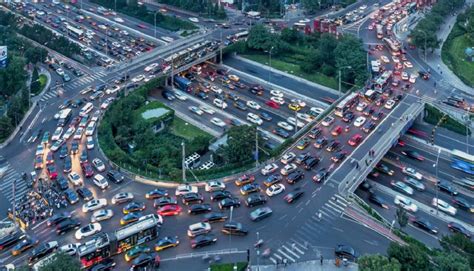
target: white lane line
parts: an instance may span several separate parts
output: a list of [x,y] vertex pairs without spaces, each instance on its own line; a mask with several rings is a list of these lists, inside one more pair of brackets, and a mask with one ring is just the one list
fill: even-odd
[[286,258],[295,263],[296,263],[296,260],[292,257],[284,252],[280,249],[278,249],[278,252],[284,256]]
[[289,253],[293,255],[297,258],[298,258],[299,260],[300,256],[290,249],[284,245],[281,247],[284,248]]

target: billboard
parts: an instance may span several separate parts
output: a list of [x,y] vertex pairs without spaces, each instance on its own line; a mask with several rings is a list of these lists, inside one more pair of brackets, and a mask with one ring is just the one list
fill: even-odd
[[5,68],[7,65],[7,46],[0,46],[0,68]]

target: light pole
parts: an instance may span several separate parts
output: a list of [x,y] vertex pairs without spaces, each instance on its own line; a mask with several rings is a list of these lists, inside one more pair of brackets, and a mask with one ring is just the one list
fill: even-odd
[[[436,162],[437,163],[433,164],[433,167],[435,167],[436,177],[436,185],[437,185],[439,181],[438,176],[438,166],[439,158],[441,150],[439,147],[438,152]],[[436,214],[438,214],[438,195],[439,187],[436,187],[436,201],[437,199],[436,206]]]
[[183,140],[181,144],[182,148],[182,179],[185,184],[186,181],[186,174],[185,157],[185,143]]
[[[259,247],[261,246],[257,246],[257,269],[258,271],[260,270],[259,265],[260,249]],[[258,243],[260,239],[259,236],[259,232],[256,232],[257,238],[257,243]]]
[[16,178],[13,182],[12,187],[13,203],[13,212],[12,210],[13,221],[15,225],[16,226],[17,226],[16,211],[16,180],[17,182]]
[[117,0],[114,0],[114,11],[117,12]]
[[154,36],[156,39],[156,34],[157,30],[156,25],[156,17],[159,11],[155,11],[154,16]]
[[426,63],[426,48],[427,38],[427,34],[426,32],[422,30],[418,30],[418,32],[423,33],[424,37],[424,60]]
[[471,123],[470,118],[469,120],[469,115],[467,114],[465,115],[466,123],[466,153],[469,154],[469,127]]
[[340,68],[339,67],[338,74],[338,90],[340,95],[342,96],[342,69],[351,69],[353,68],[349,65],[350,66],[344,66]]
[[274,49],[273,45],[269,51],[269,68],[270,66],[269,73],[269,77],[268,81],[270,85],[271,82],[271,78],[272,68],[271,60],[272,50]]
[[259,162],[258,155],[259,157],[258,146],[258,130],[256,126],[255,140],[256,139],[255,149],[255,153],[256,167],[258,167]]

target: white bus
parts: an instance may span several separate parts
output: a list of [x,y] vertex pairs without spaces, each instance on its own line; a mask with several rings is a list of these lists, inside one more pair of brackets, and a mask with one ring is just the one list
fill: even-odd
[[68,31],[69,35],[77,39],[82,39],[83,35],[84,35],[84,31],[80,29],[74,27],[68,24],[66,27],[66,28]]
[[37,271],[41,270],[41,268],[45,266],[54,260],[57,254],[56,252],[53,253],[40,260],[33,265],[32,268],[33,271]]
[[68,121],[69,121],[72,114],[72,109],[68,108],[61,110],[61,112],[58,121],[58,126],[62,127],[66,125]]
[[82,117],[86,116],[93,108],[93,104],[90,102],[89,102],[82,108],[81,109],[79,115]]
[[335,109],[335,115],[341,117],[343,117],[346,112],[352,107],[359,102],[359,97],[358,93],[351,93],[338,104]]
[[383,40],[387,45],[394,55],[399,55],[400,53],[400,45],[397,41],[393,41],[392,39],[387,38],[383,38]]

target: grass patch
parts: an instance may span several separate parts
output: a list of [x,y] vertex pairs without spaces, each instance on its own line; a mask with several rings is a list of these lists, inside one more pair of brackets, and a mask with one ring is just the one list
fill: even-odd
[[192,140],[196,137],[199,136],[203,136],[212,138],[212,136],[204,131],[195,126],[190,124],[179,118],[175,116],[175,117],[171,126],[170,127],[170,131],[177,136],[182,137],[188,140]]
[[433,125],[438,125],[447,129],[454,132],[462,135],[466,135],[466,133],[471,136],[471,131],[465,124],[458,121],[452,118],[448,115],[439,123],[445,114],[434,106],[425,103],[425,115],[423,119],[424,121]]
[[[234,269],[233,270],[234,263],[226,263],[222,264],[212,264],[210,267],[211,271],[233,271]],[[237,270],[240,271],[244,271],[248,264],[245,262],[238,262],[237,265]]]
[[442,60],[463,82],[469,86],[474,87],[474,62],[470,62],[466,60],[465,49],[468,47],[472,47],[473,44],[469,40],[465,33],[457,36],[456,36],[460,31],[455,31],[457,26],[455,26],[443,46],[442,51]]
[[[47,76],[43,74],[40,74],[38,80],[40,84],[40,90],[41,92],[44,88],[47,82]],[[36,92],[35,94],[37,94]]]
[[[336,79],[317,72],[310,74],[301,71],[299,64],[297,64],[298,61],[295,59],[290,59],[289,57],[285,57],[285,60],[280,59],[274,55],[272,58],[272,68],[303,78],[309,81],[329,87],[334,89],[338,89],[338,84]],[[265,65],[269,65],[269,59],[268,55],[258,54],[244,54],[242,56],[251,60],[259,63]],[[290,61],[295,62],[295,63],[291,63]]]

